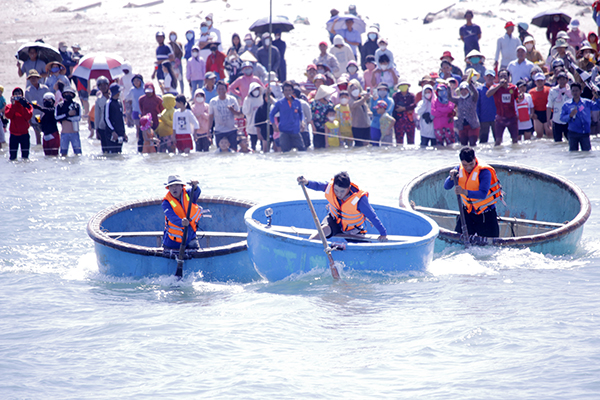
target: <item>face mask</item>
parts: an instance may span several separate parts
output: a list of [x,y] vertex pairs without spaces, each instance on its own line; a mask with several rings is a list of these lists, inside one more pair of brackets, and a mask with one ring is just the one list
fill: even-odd
[[383,98],[387,97],[387,93],[389,93],[385,90],[379,90],[378,92],[378,96],[381,98]]
[[177,38],[177,36],[175,35],[170,35],[170,39],[171,41],[175,41]]
[[251,94],[252,96],[256,98],[257,97],[259,97],[260,93],[260,91],[258,90],[254,90]]
[[379,47],[381,51],[385,51],[387,49],[387,45],[380,45]]
[[443,103],[446,104],[448,101],[448,97],[447,88],[443,87],[441,87],[437,92],[439,100]]
[[340,104],[344,105],[348,104],[349,100],[348,98],[341,98],[340,100]]
[[389,66],[388,64],[380,64],[380,69],[385,71],[386,70],[390,67]]
[[462,93],[461,92],[460,97],[463,99],[467,99],[465,98],[469,97],[469,93],[464,94]]
[[318,69],[317,72],[319,74],[325,74],[325,70],[323,69]]
[[479,57],[471,57],[470,60],[472,64],[478,64],[480,62],[481,58]]
[[526,43],[525,46],[529,52],[530,51],[533,49],[533,44],[531,43]]
[[61,47],[58,49],[62,52],[66,52],[67,51],[67,47],[65,46]]
[[204,97],[200,96],[196,96],[198,97],[195,97],[195,102],[198,103],[204,103],[205,100]]
[[43,104],[45,108],[46,107],[49,108],[54,106],[54,102],[51,100],[43,100]]
[[199,52],[197,51],[192,51],[192,55],[193,57],[197,57],[199,56]]
[[60,68],[58,67],[53,67],[52,66],[51,71],[55,73],[58,72],[59,72]]
[[335,120],[335,116],[328,116],[328,120],[331,122],[333,122]]
[[371,34],[368,34],[368,38],[373,41],[377,39],[377,34],[373,33],[369,33]]
[[195,36],[191,33],[187,33],[186,36],[186,37],[188,40],[192,40],[194,37]]
[[246,47],[252,47],[254,43],[252,40],[247,40],[245,41]]
[[63,98],[68,102],[72,102],[74,99],[74,97],[70,94],[63,94]]
[[401,85],[397,88],[403,93],[406,93],[408,90],[408,85]]
[[208,27],[204,26],[203,25],[200,29],[202,33],[204,33],[208,32]]
[[352,67],[348,67],[348,72],[351,74],[355,74],[357,71],[358,70],[357,67],[351,66]]
[[351,93],[353,97],[358,97],[360,93],[361,92],[357,89],[353,89]]
[[245,68],[244,70],[243,68],[243,74],[247,76],[248,76],[252,75],[253,71],[253,70],[249,68]]
[[270,44],[270,39],[265,39],[263,42],[265,46],[269,46]]
[[428,100],[430,100],[432,96],[432,95],[433,94],[428,92],[424,94],[424,98]]
[[578,27],[572,27],[572,31],[576,32],[580,29]]
[[281,35],[277,34],[275,36],[275,40],[279,40],[281,37]]

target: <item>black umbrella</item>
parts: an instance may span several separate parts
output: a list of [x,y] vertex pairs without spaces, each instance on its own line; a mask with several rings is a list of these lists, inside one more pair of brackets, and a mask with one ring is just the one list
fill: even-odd
[[[287,17],[281,16],[276,16],[272,18],[272,31],[274,32],[278,29],[282,32],[288,32],[294,29],[294,25],[289,21]],[[269,32],[269,17],[265,17],[260,19],[256,21],[250,26],[249,30],[256,33],[260,35],[266,32]]]
[[30,42],[25,44],[20,47],[15,55],[17,59],[24,62],[29,60],[29,56],[28,52],[31,47],[37,48],[38,52],[38,59],[47,63],[54,61],[62,63],[63,61],[62,57],[57,49],[45,43],[41,42]]
[[571,20],[570,16],[558,10],[549,10],[542,12],[533,17],[531,23],[539,27],[548,27],[553,20],[554,16],[558,15],[562,19],[568,24]]

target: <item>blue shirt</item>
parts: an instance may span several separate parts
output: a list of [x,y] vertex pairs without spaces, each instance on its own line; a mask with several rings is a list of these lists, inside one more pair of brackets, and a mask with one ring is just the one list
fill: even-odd
[[394,104],[392,99],[388,96],[384,99],[379,98],[375,99],[371,98],[370,108],[373,114],[371,123],[371,127],[378,129],[380,129],[380,119],[381,115],[377,113],[376,105],[379,100],[385,100],[388,105],[386,112],[391,115],[393,110],[393,106]]
[[[600,106],[597,101],[593,101],[585,98],[580,98],[579,102],[575,103],[573,99],[569,100],[563,105],[560,118],[562,121],[568,124],[568,130],[580,134],[589,134],[591,129],[591,111],[596,111],[600,110]],[[570,112],[577,106],[577,112],[573,118],[570,117]]]
[[477,115],[481,123],[482,122],[491,122],[495,121],[496,113],[496,107],[494,97],[487,97],[486,93],[489,89],[485,84],[477,89],[479,93],[478,100],[476,108]]
[[[163,200],[162,205],[163,211],[167,219],[173,224],[182,227],[182,220],[173,210],[171,204],[167,200]],[[166,227],[163,237],[163,246],[169,248],[176,249],[180,249],[180,244],[170,239],[166,232]],[[200,195],[201,191],[200,187],[197,187],[192,196],[191,192],[192,188],[187,189],[188,196],[190,194],[191,201],[195,203]],[[186,246],[193,240],[196,238],[196,232],[189,228],[187,234]],[[184,205],[180,198],[179,200],[182,205]],[[185,211],[187,214],[187,208]]]
[[[354,30],[350,31],[347,28],[336,30],[336,34],[338,34],[343,37],[346,41],[347,42],[352,42],[361,43],[361,35],[357,30],[353,28],[353,29]],[[355,57],[357,57],[358,47],[359,46],[353,45],[348,43],[352,50]]]
[[297,99],[293,98],[291,103],[284,97],[276,102],[270,113],[269,118],[272,124],[274,122],[274,118],[277,113],[279,113],[279,131],[289,133],[299,133],[301,124],[303,118],[302,105]]
[[209,91],[206,86],[203,86],[202,90],[204,91],[205,95],[205,103],[208,104],[209,104],[212,99],[216,97],[217,97],[217,87],[215,84],[212,91]]
[[464,44],[464,51],[466,56],[471,50],[480,50],[479,45],[479,35],[481,35],[481,29],[478,25],[474,24],[470,25],[470,26],[465,24],[459,29],[459,33],[463,40]]
[[[385,227],[383,225],[373,209],[368,200],[368,196],[364,195],[366,196],[361,197],[357,204],[357,208],[374,226],[377,229],[381,236],[387,236],[387,232]],[[326,189],[329,183],[324,182],[308,181],[307,187],[313,190],[325,192]],[[353,189],[351,186],[351,192]]]

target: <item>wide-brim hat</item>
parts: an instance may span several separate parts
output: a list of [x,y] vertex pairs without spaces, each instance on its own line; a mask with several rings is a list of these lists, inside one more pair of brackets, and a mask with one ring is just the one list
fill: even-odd
[[558,38],[556,41],[554,46],[552,47],[555,48],[568,48],[569,46],[566,40],[562,38]]
[[66,84],[62,91],[63,95],[67,93],[70,93],[74,95],[75,97],[76,93],[76,92],[74,88],[69,85],[68,87]]
[[51,68],[55,65],[59,66],[60,69],[59,72],[66,72],[66,68],[62,63],[55,61],[53,61],[46,64],[45,68],[47,72],[49,72]]
[[410,82],[406,79],[400,79],[397,85],[397,87],[401,86],[402,85],[406,85],[411,86]]
[[333,87],[325,85],[321,85],[318,89],[316,94],[315,96],[315,100],[320,100],[324,98],[327,98],[337,91],[334,87]]
[[169,182],[165,183],[165,187],[167,188],[172,185],[178,184],[185,185],[185,183],[181,178],[179,175],[171,175],[168,177],[168,181]]
[[585,42],[583,42],[581,47],[580,48],[578,52],[578,54],[582,54],[584,50],[591,50],[595,53],[597,53],[597,52],[589,43]]
[[41,78],[41,76],[38,72],[38,71],[34,69],[30,69],[32,70],[29,70],[27,75],[27,79],[34,77]]
[[385,82],[384,84],[383,82],[379,84],[376,89],[378,90],[381,89],[387,90],[389,93],[389,87]]
[[465,58],[465,60],[466,60],[472,57],[480,57],[485,58],[484,54],[479,51],[475,49],[474,49],[470,51]]
[[440,60],[441,60],[446,57],[451,58],[449,59],[454,60],[454,58],[451,53],[450,51],[444,51],[441,57],[440,56]]

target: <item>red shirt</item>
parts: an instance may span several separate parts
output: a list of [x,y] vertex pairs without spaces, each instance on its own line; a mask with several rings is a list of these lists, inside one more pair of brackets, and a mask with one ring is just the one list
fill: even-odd
[[226,56],[223,52],[217,51],[215,54],[211,53],[208,57],[206,61],[206,72],[210,71],[218,73],[220,80],[225,80],[225,76],[224,63]]
[[[516,117],[516,105],[518,94],[518,89],[514,84],[510,83],[507,88],[501,87],[495,92],[493,96],[496,107],[496,114],[501,117],[506,118],[511,118]],[[494,88],[500,85],[496,84],[491,87]]]
[[31,120],[33,114],[33,110],[30,104],[27,108],[22,106],[18,101],[13,104],[6,105],[5,110],[5,117],[10,120],[9,130],[12,135],[19,136],[28,134],[28,132],[30,125],[29,121]]
[[547,102],[550,90],[550,87],[544,86],[542,91],[537,91],[537,87],[530,90],[529,93],[532,97],[533,102],[535,111],[546,111],[547,107]]

